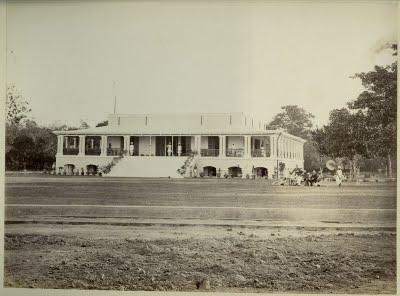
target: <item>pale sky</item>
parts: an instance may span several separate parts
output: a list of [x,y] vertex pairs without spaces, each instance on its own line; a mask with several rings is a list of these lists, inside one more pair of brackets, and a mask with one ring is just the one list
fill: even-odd
[[[355,99],[362,89],[361,82],[348,77],[358,72],[371,70],[375,64],[387,64],[393,61],[390,50],[379,51],[385,43],[395,41],[397,34],[397,2],[374,1],[349,3],[328,1],[291,2],[201,1],[170,1],[52,1],[12,1],[7,4],[7,81],[15,85],[30,102],[33,118],[43,125],[56,121],[78,124],[81,118],[93,124],[103,120],[113,111],[114,92],[117,96],[117,113],[184,113],[207,112],[242,112],[269,121],[283,105],[298,104],[316,116],[316,125],[326,123],[330,109],[344,107],[347,101]],[[116,91],[112,89],[116,80]]]

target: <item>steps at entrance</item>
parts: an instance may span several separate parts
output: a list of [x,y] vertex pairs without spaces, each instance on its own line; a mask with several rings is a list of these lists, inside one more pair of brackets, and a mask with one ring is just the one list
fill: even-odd
[[139,156],[135,157],[127,156],[122,159],[111,169],[110,173],[109,173],[104,176],[111,177],[160,177],[183,178],[177,171],[184,163],[187,157],[169,157],[161,156],[163,157],[151,156],[148,157],[144,156]]

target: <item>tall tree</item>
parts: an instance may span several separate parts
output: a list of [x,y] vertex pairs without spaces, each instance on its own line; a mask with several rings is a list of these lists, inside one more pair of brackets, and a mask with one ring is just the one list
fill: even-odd
[[[20,127],[13,130],[13,142],[7,147],[9,148],[6,152],[6,169],[9,170],[29,169],[36,170],[40,170],[44,168],[49,168],[55,160],[55,156],[57,148],[57,137],[50,129],[38,126],[33,120],[26,120],[24,125],[20,125]],[[13,126],[8,127],[12,128]]]
[[366,119],[364,123],[369,132],[365,140],[368,147],[368,151],[375,157],[386,157],[387,161],[388,176],[392,178],[392,156],[396,154],[397,118],[397,61],[388,66],[383,67],[379,66],[375,66],[374,70],[366,73],[358,73],[353,77],[360,79],[365,89],[356,99],[348,104],[349,108],[356,110],[364,114]]
[[50,166],[55,159],[56,149],[56,137],[49,129],[38,126],[33,120],[28,119],[28,115],[31,110],[28,103],[24,97],[19,94],[15,86],[12,85],[7,88],[6,113],[7,111],[6,127],[5,150],[6,170],[25,169],[42,169],[46,166]]
[[308,138],[311,130],[313,126],[312,120],[315,116],[302,108],[296,105],[287,105],[280,108],[284,111],[275,115],[272,120],[267,126],[267,129],[283,129],[289,133],[293,135],[298,136],[304,138]]
[[351,168],[350,172],[352,177],[356,177],[359,171],[361,159],[362,156],[368,156],[368,144],[365,139],[366,131],[365,126],[366,116],[361,112],[352,113],[348,108],[343,108],[341,109],[335,109],[330,112],[329,123],[323,127],[312,132],[313,138],[317,146],[320,153],[330,158],[339,159],[348,162]]
[[28,114],[31,110],[28,103],[24,97],[20,94],[19,94],[15,85],[11,85],[7,87],[7,97],[6,102],[7,114],[6,123],[9,125],[17,125],[21,123],[23,119],[27,118]]
[[268,129],[282,129],[291,134],[302,138],[308,140],[304,145],[304,167],[309,170],[310,169],[314,169],[320,167],[320,156],[317,150],[310,134],[313,127],[313,123],[312,120],[315,116],[304,109],[296,105],[288,105],[280,107],[283,111],[275,115],[270,123],[265,127]]

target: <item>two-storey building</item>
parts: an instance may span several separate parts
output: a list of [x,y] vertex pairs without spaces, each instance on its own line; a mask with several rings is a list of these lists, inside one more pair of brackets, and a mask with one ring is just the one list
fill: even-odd
[[111,176],[154,177],[178,177],[199,175],[212,176],[228,174],[234,177],[243,177],[254,174],[260,177],[271,176],[280,163],[284,163],[286,168],[303,167],[303,145],[305,140],[287,133],[280,130],[266,130],[266,125],[240,113],[217,114],[159,114],[137,115],[113,114],[108,116],[108,125],[84,130],[60,131],[55,132],[58,136],[58,148],[56,158],[56,166],[66,170],[68,174],[76,170],[83,171],[96,172],[118,157],[123,156],[107,175]]

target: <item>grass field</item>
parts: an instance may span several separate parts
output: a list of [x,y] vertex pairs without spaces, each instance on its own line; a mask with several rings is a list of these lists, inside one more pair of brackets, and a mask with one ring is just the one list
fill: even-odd
[[160,179],[130,179],[27,176],[6,176],[5,285],[12,287],[26,287],[143,290],[196,290],[198,286],[214,291],[284,291],[301,292],[394,293],[396,284],[396,187],[392,184],[346,184],[341,188],[333,186],[315,187],[290,187],[272,186],[264,180]]

